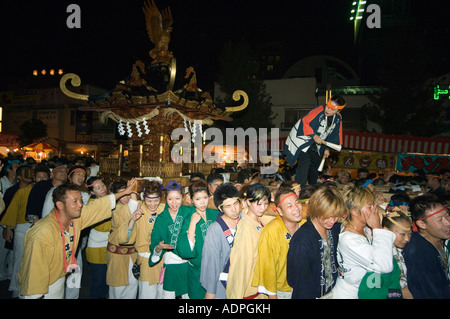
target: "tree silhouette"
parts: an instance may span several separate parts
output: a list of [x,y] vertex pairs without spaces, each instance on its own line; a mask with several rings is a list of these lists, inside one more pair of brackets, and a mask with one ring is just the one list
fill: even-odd
[[248,94],[249,102],[247,108],[242,111],[232,114],[233,121],[230,123],[221,123],[226,127],[240,127],[246,129],[251,127],[256,128],[269,128],[273,127],[272,121],[274,117],[271,108],[272,104],[270,95],[265,90],[265,83],[261,80],[257,79],[258,65],[255,53],[251,49],[249,45],[243,41],[237,43],[228,42],[219,56],[219,70],[217,82],[222,92],[228,95],[223,99],[217,99],[217,105],[222,108],[236,104],[231,97],[234,91],[239,90],[243,90]]
[[42,122],[41,120],[34,118],[33,119],[23,122],[19,127],[19,128],[22,132],[22,133],[19,137],[19,142],[21,147],[25,146],[33,142],[33,140],[37,139],[38,138],[47,136],[47,125]]

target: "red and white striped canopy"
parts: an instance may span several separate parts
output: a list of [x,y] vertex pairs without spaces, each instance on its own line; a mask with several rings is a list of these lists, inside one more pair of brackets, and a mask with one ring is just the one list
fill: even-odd
[[387,135],[370,133],[350,132],[344,131],[343,138],[343,148],[364,151],[395,153],[414,153],[437,154],[450,154],[450,138],[430,138],[395,135]]
[[[372,133],[367,133],[344,131],[343,134],[343,148],[357,151],[395,153],[412,153],[435,154],[450,155],[450,138],[434,138],[418,137],[395,135],[388,135]],[[286,141],[286,137],[279,138],[280,148],[282,150]],[[270,140],[266,143],[270,146]]]

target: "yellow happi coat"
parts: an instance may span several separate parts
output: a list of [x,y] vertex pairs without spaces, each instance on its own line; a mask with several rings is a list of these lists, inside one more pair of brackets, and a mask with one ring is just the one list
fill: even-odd
[[[107,261],[107,267],[106,282],[108,286],[117,287],[129,285],[129,269],[130,257],[133,264],[136,260],[137,254],[133,246],[127,243],[128,237],[128,226],[132,216],[128,204],[123,204],[118,202],[116,208],[112,213],[111,226],[111,232],[108,238]],[[125,251],[132,253],[124,254]]]
[[32,183],[24,187],[19,188],[13,197],[10,204],[7,209],[6,212],[1,220],[1,224],[9,226],[15,228],[19,224],[24,224],[29,222],[25,219],[26,215],[26,210],[28,198],[32,188],[36,183]]
[[[22,259],[22,265],[18,275],[20,287],[20,294],[25,296],[39,294],[44,294],[48,293],[48,287],[66,275],[64,268],[64,257],[70,265],[71,263],[71,256],[63,251],[60,227],[56,217],[54,209],[53,208],[49,215],[38,221],[34,226],[30,228],[26,234],[24,252]],[[69,252],[75,253],[80,237],[81,230],[103,220],[111,217],[111,199],[108,195],[82,207],[81,217],[72,220],[73,224],[70,230],[75,236],[74,245]],[[70,241],[67,235],[65,239],[66,244]]]
[[139,281],[148,282],[150,286],[159,283],[159,277],[163,265],[163,261],[161,261],[155,265],[150,267],[149,264],[151,235],[157,216],[163,211],[166,203],[160,203],[156,211],[156,216],[153,216],[142,201],[140,205],[143,215],[136,222],[130,235],[128,243],[134,243],[134,246],[138,253],[137,260],[140,267],[140,274]]
[[[238,224],[233,246],[230,255],[230,265],[227,283],[226,294],[226,299],[243,299],[241,298],[252,296],[258,293],[257,288],[252,286],[252,281],[255,264],[257,259],[259,238],[264,225],[274,219],[274,217],[264,215],[260,218],[262,225],[248,216],[247,215],[247,208],[242,213],[242,217]],[[261,294],[256,297],[259,298],[267,298],[266,295]]]
[[275,219],[266,225],[262,231],[259,242],[257,260],[254,271],[252,284],[254,287],[258,287],[258,291],[273,295],[276,295],[277,291],[291,292],[292,288],[288,285],[286,277],[287,254],[289,249],[289,244],[293,235],[288,230],[280,216],[278,215]]
[[[96,225],[91,229],[89,234],[87,246],[85,251],[86,255],[86,259],[89,263],[100,264],[107,264],[107,242],[111,228],[111,219],[108,219]],[[94,236],[93,235],[94,231],[96,234],[95,238],[98,240],[100,239],[101,242],[95,241],[93,240]],[[98,199],[94,198],[90,198],[89,203]]]

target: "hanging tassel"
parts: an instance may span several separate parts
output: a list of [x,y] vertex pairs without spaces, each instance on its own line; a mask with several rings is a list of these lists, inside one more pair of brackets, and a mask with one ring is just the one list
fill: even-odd
[[136,129],[138,133],[138,137],[141,137],[142,136],[142,132],[140,127],[139,122],[136,122],[135,126],[136,124]]
[[131,138],[133,134],[132,131],[129,121],[128,123],[127,121],[126,125],[128,133],[128,137]]
[[124,131],[122,120],[120,120],[118,126],[118,131],[121,136],[125,135],[125,129]]
[[148,127],[148,124],[145,118],[143,118],[143,124],[146,135],[147,135],[151,132],[150,131]]

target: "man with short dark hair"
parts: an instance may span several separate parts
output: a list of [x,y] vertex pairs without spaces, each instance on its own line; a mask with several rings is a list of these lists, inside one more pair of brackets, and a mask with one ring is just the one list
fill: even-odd
[[292,290],[287,281],[287,258],[290,242],[295,232],[299,229],[302,218],[302,206],[298,200],[298,196],[292,188],[284,187],[280,187],[275,195],[275,207],[273,208],[277,213],[276,218],[265,226],[262,230],[258,246],[258,254],[252,281],[252,286],[258,287],[258,292],[268,295],[269,299],[291,299],[292,294]]
[[210,198],[208,204],[208,208],[214,209],[218,209],[215,204],[215,202],[213,198],[214,194],[214,193],[219,186],[224,183],[224,177],[219,173],[212,173],[207,176],[207,177],[206,181],[208,186],[208,191],[210,195]]
[[450,278],[448,266],[448,258],[444,246],[444,242],[450,238],[450,219],[448,209],[435,195],[423,195],[415,198],[411,201],[410,210],[413,223],[413,233],[410,240],[406,245],[403,251],[407,272],[407,281],[409,289],[415,299],[450,299]]
[[226,299],[226,284],[228,275],[229,257],[234,240],[234,236],[239,218],[241,207],[239,198],[240,194],[236,187],[231,183],[228,182],[220,185],[214,194],[214,204],[219,208],[220,213],[216,220],[210,226],[205,237],[202,253],[202,257],[200,277],[200,281],[202,285],[206,290],[205,299]]
[[45,195],[40,216],[40,218],[42,218],[48,215],[53,208],[54,207],[54,203],[49,201],[51,199],[54,189],[67,181],[68,171],[65,165],[60,165],[53,168],[53,169],[51,173],[52,180],[51,187]]
[[297,122],[291,130],[287,138],[283,152],[286,156],[286,162],[293,168],[297,160],[296,182],[300,184],[302,188],[308,184],[317,184],[318,174],[318,170],[322,157],[328,158],[329,154],[328,148],[323,145],[324,141],[339,145],[342,145],[342,118],[340,111],[346,106],[345,101],[340,95],[335,95],[329,99],[326,105],[321,105],[313,109],[305,116]]
[[53,181],[52,180],[52,174],[49,168],[44,164],[40,164],[35,168],[40,167],[40,170],[48,172],[49,178],[41,181],[36,181],[36,183],[31,190],[29,195],[28,200],[26,207],[26,216],[25,214],[27,220],[31,221],[35,219],[39,219],[42,217],[41,215],[45,197],[48,191],[51,189]]
[[81,230],[103,220],[111,217],[111,211],[115,208],[116,200],[125,195],[132,193],[136,178],[129,180],[126,190],[100,198],[84,206],[79,188],[73,184],[63,184],[57,187],[53,193],[54,209],[45,217],[32,226],[25,235],[25,246],[21,268],[19,272],[20,297],[27,299],[45,298],[52,299],[63,299],[66,275],[77,271],[78,267],[75,257],[75,252],[78,245]]
[[206,181],[208,185],[208,189],[210,194],[213,195],[218,186],[222,184],[224,181],[224,180],[223,176],[219,173],[211,173],[213,174],[209,174],[206,180]]
[[[32,182],[18,189],[12,198],[10,203],[2,220],[2,224],[6,225],[6,240],[13,243],[13,258],[11,279],[9,289],[12,293],[12,297],[15,298],[19,296],[19,286],[17,276],[17,274],[20,268],[24,245],[24,239],[26,233],[32,224],[26,217],[26,209],[30,194],[36,183]],[[36,166],[34,169],[34,180],[37,183],[42,183],[49,179],[49,171],[47,167],[41,164]]]
[[439,197],[443,196],[445,194],[445,190],[443,186],[441,184],[441,175],[438,175],[440,174],[435,172],[431,172],[426,174],[427,181],[427,185],[429,189],[428,193],[433,194]]
[[245,184],[249,183],[251,180],[251,171],[248,169],[242,169],[242,170],[238,172],[236,183]]
[[199,172],[194,172],[190,174],[189,181],[191,184],[201,179],[205,180],[205,177],[203,173]]

